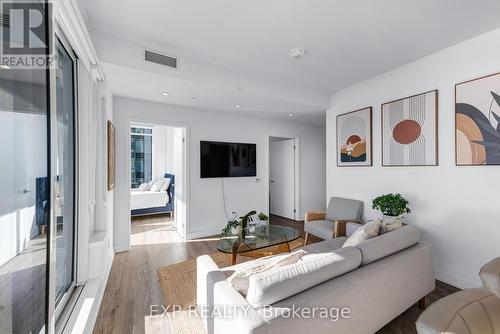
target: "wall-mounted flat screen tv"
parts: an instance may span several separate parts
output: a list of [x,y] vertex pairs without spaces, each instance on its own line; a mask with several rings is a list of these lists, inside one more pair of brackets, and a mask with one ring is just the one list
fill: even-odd
[[205,141],[200,141],[200,162],[201,178],[239,177],[256,177],[256,144],[219,142]]

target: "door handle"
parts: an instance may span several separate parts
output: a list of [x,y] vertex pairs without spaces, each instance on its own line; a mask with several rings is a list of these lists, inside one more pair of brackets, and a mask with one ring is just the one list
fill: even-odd
[[274,180],[270,180],[270,183],[274,183]]
[[25,189],[23,189],[22,192],[24,194],[30,193],[32,191]]

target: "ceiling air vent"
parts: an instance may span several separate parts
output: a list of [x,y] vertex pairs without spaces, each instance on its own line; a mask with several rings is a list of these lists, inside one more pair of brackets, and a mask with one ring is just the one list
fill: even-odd
[[164,55],[147,50],[145,50],[145,60],[151,62],[155,63],[172,68],[177,68],[177,58],[172,57],[165,55]]

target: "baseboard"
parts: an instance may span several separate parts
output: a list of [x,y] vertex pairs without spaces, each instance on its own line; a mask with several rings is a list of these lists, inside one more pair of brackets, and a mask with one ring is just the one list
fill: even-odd
[[434,271],[435,278],[438,280],[456,287],[462,289],[464,289],[478,287],[481,285],[481,284],[478,277],[478,281],[471,281],[463,278],[451,273],[435,268]]
[[78,298],[63,332],[65,334],[83,334],[92,333],[94,328],[98,313],[110,273],[114,257],[114,253],[112,251],[108,258],[102,278],[89,279],[85,284]]
[[211,230],[198,231],[192,232],[188,232],[186,238],[188,240],[201,238],[214,236],[218,236],[221,232],[221,230],[219,229],[209,229]]
[[109,256],[107,264],[106,264],[104,276],[101,279],[99,289],[96,297],[92,306],[92,309],[89,315],[85,328],[84,333],[92,334],[98,314],[100,308],[109,277],[111,271],[112,265],[114,258],[114,253],[115,252],[111,251],[111,255]]
[[127,251],[130,249],[130,245],[128,244],[123,244],[119,245],[114,245],[114,252],[117,253]]

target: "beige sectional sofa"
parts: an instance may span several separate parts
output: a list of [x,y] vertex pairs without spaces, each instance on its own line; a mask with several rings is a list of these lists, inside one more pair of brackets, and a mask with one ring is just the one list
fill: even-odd
[[433,266],[430,246],[420,243],[420,230],[412,226],[406,226],[399,229],[365,241],[356,246],[342,248],[345,236],[305,246],[305,255],[296,263],[276,268],[251,276],[249,280],[246,296],[239,292],[227,280],[228,275],[238,267],[220,269],[208,255],[197,258],[197,301],[209,333],[374,333],[379,329],[434,290]]

